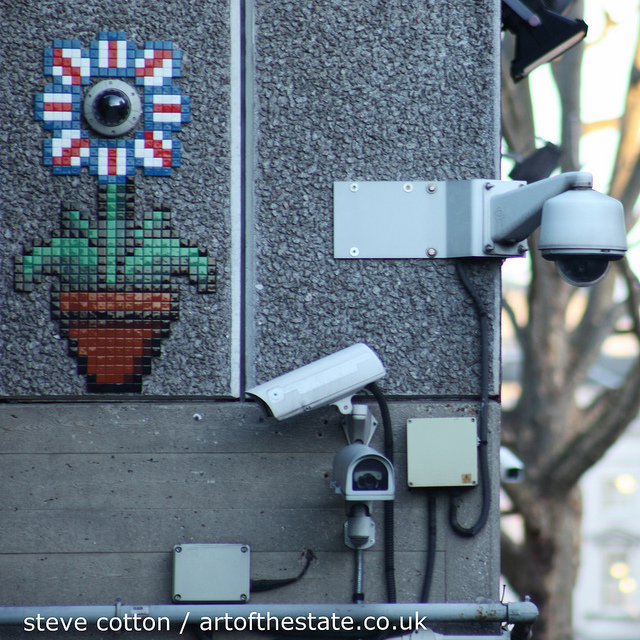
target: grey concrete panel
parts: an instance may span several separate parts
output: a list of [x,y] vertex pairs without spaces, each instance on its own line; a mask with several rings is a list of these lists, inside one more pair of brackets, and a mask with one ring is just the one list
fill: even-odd
[[[220,400],[232,396],[234,317],[232,278],[246,266],[245,329],[247,383],[263,381],[358,341],[370,343],[388,368],[382,387],[395,397],[391,407],[395,438],[398,491],[395,527],[398,598],[416,600],[423,579],[427,533],[425,495],[406,489],[406,419],[478,414],[480,347],[478,315],[452,264],[436,260],[335,261],[332,256],[332,181],[495,178],[499,135],[498,95],[499,3],[357,3],[250,0],[247,6],[247,80],[246,265],[232,262],[232,190],[230,98],[231,82],[230,2],[92,2],[45,0],[3,5],[1,88],[10,99],[2,103],[0,257],[0,396],[59,396],[73,401],[87,395],[85,381],[50,315],[52,278],[47,278],[29,295],[13,289],[13,261],[34,238],[49,238],[59,225],[61,202],[76,201],[95,214],[96,179],[85,173],[75,177],[54,176],[42,163],[42,140],[48,135],[33,117],[33,100],[44,84],[41,53],[57,38],[81,39],[85,48],[104,29],[125,31],[130,41],[171,40],[184,52],[183,75],[174,82],[191,98],[192,120],[174,135],[184,143],[182,166],[169,178],[136,177],[136,214],[139,219],[158,201],[171,202],[173,223],[184,239],[197,242],[218,259],[218,292],[202,295],[180,282],[180,314],[144,382],[143,395],[156,402],[0,404],[1,455],[0,568],[0,605],[70,603],[169,601],[171,547],[177,543],[243,542],[253,547],[256,577],[288,576],[300,568],[302,551],[311,547],[318,556],[301,584],[255,598],[267,602],[343,602],[351,600],[354,554],[343,544],[344,503],[329,488],[330,461],[345,442],[335,410],[322,410],[282,423],[263,418],[255,405],[237,402],[157,403],[159,397],[209,396]],[[448,492],[438,490],[438,535],[433,600],[498,599],[498,517],[495,497],[488,527],[474,539],[455,538],[447,524]],[[477,261],[467,267],[489,312],[492,394],[499,391],[499,262]],[[367,599],[382,599],[382,504],[373,509],[379,538],[365,556]],[[492,485],[497,495],[498,407],[492,403],[490,418]],[[466,525],[480,510],[480,489],[465,491],[461,515]],[[383,448],[380,428],[373,445]]]
[[[255,403],[214,402],[206,403],[140,403],[40,403],[0,404],[0,429],[3,453],[27,453],[39,451],[50,453],[187,453],[336,452],[345,442],[341,415],[334,407],[319,410],[281,422],[265,416]],[[406,420],[415,417],[461,417],[478,415],[478,406],[467,402],[415,400],[391,403],[391,414],[396,452],[406,452]],[[379,422],[374,444],[381,447],[382,437],[379,410],[369,397],[354,400],[370,405]]]
[[[124,553],[24,554],[0,556],[0,570],[6,578],[0,586],[0,597],[4,606],[95,604],[113,604],[117,598],[128,604],[151,604],[170,603],[172,592],[172,555],[168,553]],[[353,553],[323,551],[317,554],[304,578],[298,582],[276,590],[251,594],[249,602],[260,603],[313,602],[349,602],[352,596],[354,568]],[[253,580],[290,578],[298,575],[305,565],[300,551],[267,553],[251,551],[251,576]],[[421,592],[426,554],[418,552],[401,552],[396,554],[398,592],[404,602],[417,601]],[[372,549],[364,554],[364,584],[367,602],[384,601],[383,559],[380,550]],[[444,584],[442,556],[438,553],[433,601],[441,601],[444,595],[443,590],[437,591]],[[55,597],[44,600],[43,595],[55,592]],[[24,581],[24,574],[32,576],[34,580]]]
[[[334,260],[332,246],[332,183],[338,180],[466,179],[495,176],[499,133],[496,77],[497,46],[495,6],[468,2],[444,6],[434,2],[406,3],[401,1],[347,4],[324,1],[309,3],[255,1],[254,128],[255,132],[253,246],[249,252],[256,259],[247,284],[255,311],[248,379],[260,382],[360,340],[376,349],[390,372],[384,383],[389,392],[411,395],[473,393],[478,387],[478,319],[467,294],[461,287],[451,263],[423,260]],[[494,350],[497,354],[499,264],[488,260],[472,270],[493,321]],[[492,388],[497,388],[497,365]]]
[[60,339],[60,327],[51,320],[50,289],[58,280],[48,276],[31,293],[15,292],[13,282],[14,257],[29,243],[48,238],[59,229],[61,202],[77,202],[95,218],[97,180],[83,169],[80,176],[53,176],[50,167],[43,166],[42,141],[51,136],[34,117],[34,97],[51,80],[43,74],[44,48],[52,47],[54,39],[78,39],[86,49],[102,30],[122,31],[141,49],[148,40],[172,41],[183,53],[182,76],[173,81],[191,100],[191,120],[172,136],[183,143],[182,165],[169,177],[146,177],[139,168],[136,175],[136,214],[139,221],[158,201],[172,205],[172,224],[184,240],[196,242],[218,260],[218,292],[198,295],[184,279],[175,279],[180,285],[180,320],[171,323],[172,336],[162,342],[162,357],[152,359],[152,374],[144,377],[143,393],[166,395],[229,395],[231,374],[230,149],[230,50],[229,5],[225,0],[191,3],[152,0],[143,3],[115,0],[105,3],[80,0],[44,0],[40,2],[3,2],[0,44],[3,53],[2,94],[8,97],[0,106],[3,130],[0,148],[1,201],[0,342],[0,395],[85,395],[86,377],[77,373],[77,361],[68,355],[67,339]]
[[[131,603],[149,599],[160,603],[167,598],[160,593],[170,581],[170,551],[175,543],[249,543],[256,560],[254,577],[290,575],[300,565],[300,555],[309,547],[316,555],[308,581],[287,591],[261,594],[260,601],[350,601],[353,554],[343,543],[345,504],[329,487],[332,458],[346,442],[336,410],[323,410],[283,423],[263,419],[257,405],[233,403],[37,404],[0,404],[3,450],[0,456],[0,479],[3,489],[0,505],[0,571],[11,578],[0,586],[0,604],[109,603],[118,595]],[[426,492],[406,489],[406,420],[410,417],[440,417],[475,414],[477,408],[464,402],[391,402],[398,490],[395,519],[396,578],[400,599],[415,600],[421,589],[427,542]],[[437,571],[433,582],[432,600],[475,600],[478,596],[497,597],[498,556],[493,527],[473,540],[454,538],[449,528],[447,491],[438,490]],[[371,600],[384,597],[377,576],[384,539],[382,503],[375,504],[373,516],[377,526],[377,541],[365,558]],[[461,518],[466,525],[478,515],[479,489],[465,492]],[[373,443],[381,450],[381,426]],[[64,570],[65,587],[54,588]],[[491,523],[495,526],[497,504],[494,500]]]

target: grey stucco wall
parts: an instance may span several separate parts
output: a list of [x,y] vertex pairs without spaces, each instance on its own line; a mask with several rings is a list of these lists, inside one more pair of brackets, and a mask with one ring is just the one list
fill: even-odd
[[[232,376],[232,350],[232,279],[246,271],[245,321],[247,382],[260,381],[360,340],[371,344],[393,373],[386,384],[390,392],[410,395],[470,393],[477,388],[477,321],[451,265],[435,261],[335,261],[332,254],[332,181],[495,178],[498,132],[495,13],[475,3],[446,8],[434,2],[407,5],[400,2],[348,4],[267,2],[247,3],[246,95],[248,116],[245,125],[247,168],[245,264],[231,256],[231,133],[230,92],[240,78],[231,75],[229,6],[225,3],[147,3],[143,5],[41,2],[3,6],[3,87],[11,99],[3,102],[2,191],[2,395],[84,395],[85,381],[49,313],[51,276],[31,293],[13,291],[13,261],[31,241],[48,238],[59,228],[61,202],[77,201],[95,216],[96,179],[83,170],[80,176],[55,176],[42,163],[42,141],[50,136],[33,115],[34,98],[46,81],[42,66],[43,52],[57,38],[78,38],[86,48],[101,30],[121,30],[140,47],[146,40],[171,39],[184,55],[182,76],[174,81],[191,100],[192,119],[174,136],[183,142],[183,164],[169,177],[136,176],[136,210],[139,218],[159,201],[171,203],[173,224],[185,240],[196,241],[218,260],[218,292],[198,296],[182,277],[180,320],[172,323],[172,336],[162,342],[162,357],[152,360],[152,374],[144,376],[144,395],[230,395]],[[498,265],[483,263],[477,281],[497,319]]]
[[84,167],[80,176],[53,176],[51,167],[43,166],[42,143],[51,136],[34,117],[34,98],[51,79],[43,74],[44,51],[57,39],[77,39],[86,48],[104,31],[121,31],[141,49],[146,41],[169,40],[183,52],[182,76],[173,81],[191,101],[191,121],[173,135],[183,143],[182,165],[168,177],[146,177],[139,168],[136,174],[136,214],[138,221],[158,203],[171,204],[173,225],[184,240],[195,241],[218,260],[217,293],[198,295],[183,277],[174,279],[181,289],[180,321],[171,323],[172,337],[162,342],[163,357],[153,359],[153,374],[145,376],[143,393],[166,395],[228,395],[231,375],[230,336],[231,313],[230,208],[230,52],[229,9],[226,2],[184,3],[178,2],[110,3],[45,1],[33,3],[1,3],[3,28],[0,38],[3,96],[1,117],[3,125],[0,165],[2,184],[1,211],[2,269],[0,394],[9,396],[86,394],[86,379],[77,373],[77,361],[68,355],[67,341],[60,338],[60,327],[50,318],[50,289],[57,279],[49,276],[31,293],[13,291],[14,258],[30,243],[59,231],[61,202],[77,202],[96,219],[97,180]]
[[[0,404],[1,461],[0,536],[4,543],[0,558],[0,607],[113,603],[119,598],[126,604],[170,603],[171,596],[171,551],[175,543],[231,543],[251,546],[251,579],[284,578],[299,573],[306,548],[316,555],[304,580],[279,590],[252,594],[250,602],[350,602],[354,587],[353,553],[343,543],[344,501],[330,487],[332,459],[345,443],[339,414],[329,408],[283,422],[263,418],[256,405],[226,403],[48,404]],[[427,524],[425,491],[406,489],[406,420],[415,417],[460,417],[477,415],[478,405],[447,402],[396,402],[392,408],[398,494],[395,511],[395,553],[398,602],[419,602],[426,561]],[[480,598],[497,601],[499,563],[496,504],[486,528],[472,541],[451,534],[448,523],[448,491],[438,490],[436,564],[431,596],[433,602],[475,602]],[[384,584],[382,503],[376,503],[372,514],[377,526],[376,544],[364,553],[364,589],[366,603],[384,602],[387,596]],[[466,526],[479,514],[479,490],[465,492],[459,519]],[[490,428],[491,458],[496,459],[496,426]],[[372,444],[382,450],[382,434],[379,430]],[[497,425],[497,406],[490,411],[492,425]],[[493,492],[497,491],[497,473],[493,470]]]
[[[296,586],[255,597],[256,602],[346,602],[352,597],[353,556],[341,540],[345,505],[328,487],[332,458],[345,443],[336,412],[327,409],[283,424],[263,419],[255,405],[234,401],[234,379],[258,383],[356,342],[365,341],[380,355],[389,373],[380,383],[389,395],[397,446],[398,492],[396,526],[399,599],[416,601],[424,573],[426,504],[423,494],[406,489],[406,419],[478,414],[480,353],[478,316],[450,261],[335,261],[332,252],[332,182],[338,180],[464,179],[496,176],[499,133],[498,90],[499,3],[383,2],[245,2],[245,50],[238,46],[240,2],[105,2],[51,1],[3,4],[1,87],[10,98],[2,102],[0,333],[0,469],[4,489],[1,503],[0,606],[109,603],[119,596],[129,603],[169,602],[171,546],[180,542],[242,542],[252,545],[253,578],[288,576],[301,566],[301,551],[312,547],[317,556],[306,579]],[[191,120],[174,136],[183,142],[182,166],[163,179],[136,174],[136,215],[140,218],[158,201],[171,202],[173,223],[185,240],[196,242],[217,259],[217,292],[203,295],[180,279],[180,317],[144,379],[140,397],[92,397],[51,315],[50,277],[28,294],[13,288],[14,259],[34,238],[48,238],[59,227],[61,202],[78,201],[95,216],[96,179],[90,175],[55,176],[42,163],[42,140],[49,135],[33,117],[33,99],[45,83],[41,54],[57,38],[80,39],[84,46],[105,31],[123,31],[141,47],[145,40],[170,40],[184,53],[182,75],[174,81],[191,100]],[[498,598],[498,505],[494,499],[488,526],[472,541],[453,536],[447,525],[447,492],[438,492],[439,531],[433,599],[454,602]],[[489,312],[491,361],[489,434],[492,485],[497,491],[500,263],[480,260],[467,268]],[[382,600],[382,537],[366,555],[366,599]],[[464,524],[471,521],[479,506],[479,490],[465,493]],[[233,95],[245,97],[246,120],[231,109]],[[375,519],[382,530],[382,506],[376,506]],[[244,166],[244,191],[236,179]]]
[[[248,379],[260,382],[359,340],[371,344],[392,373],[385,382],[387,391],[409,395],[473,393],[477,391],[477,321],[451,265],[437,262],[404,260],[339,261],[333,260],[332,182],[340,180],[438,180],[495,177],[499,122],[496,106],[496,16],[487,6],[473,3],[443,7],[439,2],[404,3],[264,2],[255,2],[254,152],[254,250],[248,290],[253,304]],[[498,317],[498,267],[484,263],[479,281],[494,319]]]

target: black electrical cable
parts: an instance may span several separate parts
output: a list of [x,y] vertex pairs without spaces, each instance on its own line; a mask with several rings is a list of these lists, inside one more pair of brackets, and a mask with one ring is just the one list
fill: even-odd
[[253,580],[250,583],[250,588],[251,592],[262,592],[272,590],[286,586],[300,580],[306,573],[312,561],[315,557],[314,553],[311,549],[307,549],[305,553],[306,562],[301,572],[296,577],[283,579],[275,579]]
[[482,492],[482,509],[477,521],[472,527],[463,527],[458,521],[459,491],[453,492],[450,497],[449,521],[452,527],[458,534],[468,537],[475,536],[486,524],[490,510],[491,492],[489,473],[488,452],[488,410],[489,388],[489,351],[488,314],[482,301],[476,289],[470,280],[461,262],[457,260],[455,264],[458,277],[474,302],[479,317],[480,327],[481,355],[481,404],[478,429],[479,443],[478,456],[479,460]]
[[[395,577],[394,538],[394,500],[386,500],[384,504],[384,544],[385,572],[387,592],[387,601],[394,604],[397,600]],[[384,455],[393,466],[394,448],[392,426],[388,404],[384,395],[378,385],[374,382],[365,387],[372,393],[377,402],[380,410],[383,425],[384,443]]]
[[421,603],[428,603],[434,571],[436,552],[436,497],[433,491],[428,491],[427,495],[428,533],[428,540],[427,557],[425,573],[421,598]]

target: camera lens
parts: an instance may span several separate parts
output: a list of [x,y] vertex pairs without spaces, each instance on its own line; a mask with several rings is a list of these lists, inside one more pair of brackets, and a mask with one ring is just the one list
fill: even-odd
[[113,127],[121,124],[127,120],[131,111],[131,104],[127,96],[121,91],[117,89],[108,89],[98,95],[93,104],[93,109],[96,117],[99,122],[104,125]]
[[353,491],[363,491],[388,490],[388,473],[386,468],[382,461],[374,458],[366,458],[359,462],[356,466],[353,472]]
[[606,259],[583,256],[574,256],[576,257],[563,258],[556,261],[556,268],[558,272],[566,281],[575,286],[590,286],[602,280],[608,271],[610,262]]
[[84,98],[83,107],[83,112],[89,126],[99,134],[109,137],[116,137],[124,135],[133,130],[140,121],[142,113],[142,104],[136,88],[123,81],[115,79],[101,81],[89,88]]

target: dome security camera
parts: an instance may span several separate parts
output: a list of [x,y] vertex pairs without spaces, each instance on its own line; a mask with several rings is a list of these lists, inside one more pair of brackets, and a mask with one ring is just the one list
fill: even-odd
[[614,199],[593,190],[593,175],[579,171],[564,173],[530,183],[487,179],[399,182],[334,182],[334,257],[338,259],[398,259],[505,258],[524,256],[528,249],[527,238],[542,224],[539,245],[544,257],[555,262],[561,276],[574,286],[590,286],[604,277],[610,262],[621,259],[626,251],[626,231],[622,205]]
[[557,270],[564,280],[576,287],[592,286],[604,278],[612,261],[620,260],[624,255],[626,246],[623,205],[616,200],[591,189],[575,188],[547,200],[543,206],[538,247],[545,259],[555,261]]
[[84,99],[83,112],[89,126],[98,133],[110,138],[125,135],[134,129],[139,123],[142,113],[142,104],[136,88],[123,81],[115,79],[109,79],[98,82],[89,89]]

